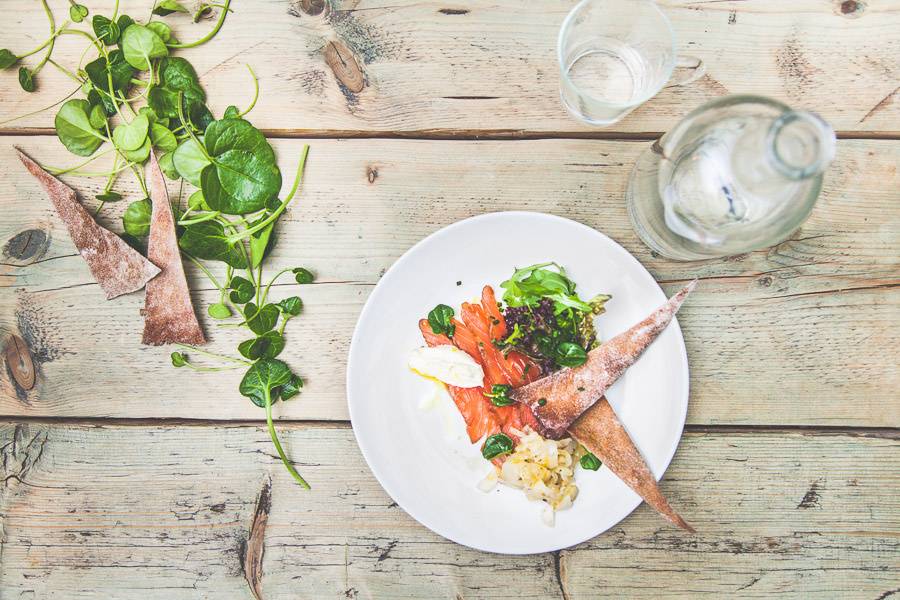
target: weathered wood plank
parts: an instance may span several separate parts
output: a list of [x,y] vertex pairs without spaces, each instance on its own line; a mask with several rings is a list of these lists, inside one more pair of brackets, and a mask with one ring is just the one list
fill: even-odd
[[[249,102],[252,88],[244,63],[251,65],[259,76],[263,95],[253,115],[256,125],[286,133],[312,130],[442,133],[591,131],[568,116],[558,100],[557,31],[573,0],[446,2],[442,0],[349,0],[326,2],[320,15],[305,14],[303,1],[279,0],[267,2],[236,2],[221,34],[205,47],[184,52],[197,67],[217,115],[231,103]],[[899,133],[900,1],[856,2],[809,0],[786,2],[775,0],[708,2],[671,0],[662,3],[679,37],[679,51],[706,60],[709,74],[690,86],[668,89],[608,131],[639,132],[667,130],[691,109],[712,98],[731,93],[754,93],[775,97],[822,114],[837,130]],[[50,104],[76,87],[66,76],[50,68],[41,73],[37,94],[19,91],[14,69],[0,74],[0,122]],[[21,52],[45,39],[48,25],[39,3],[25,3],[8,12],[3,44]],[[342,85],[326,60],[333,41],[351,53],[361,72],[341,66]],[[76,64],[87,40],[71,36],[61,38],[55,55],[64,65]],[[196,39],[211,25],[191,26],[187,16],[168,17],[180,39]],[[52,127],[54,110],[3,127]],[[128,0],[122,9],[143,20],[149,12],[151,0]],[[92,11],[110,12],[108,2],[85,1]],[[54,0],[60,22],[67,14],[66,2]]]
[[[377,276],[413,243],[444,225],[487,210],[520,209],[547,211],[576,219],[607,233],[631,250],[670,291],[694,275],[703,278],[701,288],[680,314],[692,368],[690,423],[799,424],[895,426],[900,420],[896,399],[899,332],[893,325],[900,317],[900,205],[896,203],[900,141],[843,141],[818,208],[794,239],[769,250],[723,261],[676,263],[651,256],[631,232],[622,199],[629,167],[645,144],[590,141],[491,142],[339,141],[314,141],[302,198],[286,219],[270,267],[310,265],[325,284],[279,291],[303,294],[308,312],[287,329],[293,340],[286,356],[309,381],[302,400],[285,406],[284,418],[346,419],[342,368],[355,319]],[[0,325],[26,339],[38,361],[37,384],[32,392],[16,391],[5,368],[0,373],[0,414],[68,416],[259,418],[261,412],[235,394],[236,374],[199,375],[171,369],[166,350],[139,346],[141,294],[106,302],[36,183],[13,163],[7,150],[8,177],[0,184],[0,246],[29,249],[25,259],[4,256],[0,271]],[[14,139],[48,162],[59,162],[60,151],[46,140]],[[204,319],[216,350],[231,351],[240,339]],[[300,141],[281,141],[275,144],[286,173],[299,149]],[[125,202],[110,208],[104,222],[114,227]],[[157,393],[152,401],[132,391],[149,386]],[[201,306],[212,302],[213,292],[194,294]],[[192,285],[209,288],[192,269]],[[93,188],[76,180],[89,198]]]
[[667,526],[644,506],[606,534],[560,554],[514,557],[484,554],[447,542],[416,523],[390,500],[370,474],[348,428],[295,426],[281,429],[286,445],[314,486],[311,492],[300,491],[281,467],[263,427],[135,427],[30,424],[0,426],[2,456],[0,498],[0,585],[5,597],[74,598],[252,598],[243,571],[247,536],[258,510],[258,496],[271,479],[271,505],[265,530],[260,588],[264,598],[595,598],[600,589],[608,597],[770,597],[776,593],[790,597],[876,598],[898,587],[900,519],[896,497],[900,489],[898,439],[838,434],[688,433],[664,481],[665,492],[700,532],[692,537]]

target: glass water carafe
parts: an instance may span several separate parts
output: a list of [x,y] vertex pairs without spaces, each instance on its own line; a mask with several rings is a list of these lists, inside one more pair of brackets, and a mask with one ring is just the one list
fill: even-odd
[[694,111],[641,155],[630,177],[627,193],[628,211],[636,232],[650,248],[667,257],[679,260],[695,260],[739,254],[771,246],[785,240],[805,221],[812,209],[822,186],[823,172],[835,155],[835,136],[831,127],[816,115],[793,110],[780,102],[756,96],[731,96],[710,102]]

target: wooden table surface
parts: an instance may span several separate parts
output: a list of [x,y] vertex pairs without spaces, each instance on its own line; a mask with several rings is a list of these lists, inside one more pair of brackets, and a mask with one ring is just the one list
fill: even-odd
[[[0,598],[345,598],[424,598],[771,597],[889,598],[900,590],[900,0],[723,0],[662,2],[679,36],[679,50],[704,59],[709,73],[691,86],[668,89],[613,127],[591,130],[570,119],[558,101],[555,36],[572,0],[488,1],[382,0],[329,1],[318,15],[315,0],[237,0],[218,38],[184,54],[196,65],[215,114],[253,95],[245,62],[258,73],[262,96],[250,118],[271,137],[283,172],[291,172],[303,142],[312,145],[301,201],[287,214],[271,267],[304,264],[321,274],[318,283],[303,290],[307,311],[290,329],[289,361],[309,382],[300,399],[276,407],[283,441],[314,489],[298,490],[272,450],[262,412],[236,393],[237,375],[188,373],[170,368],[167,349],[140,346],[142,293],[106,301],[42,191],[13,157],[16,144],[49,165],[76,164],[52,134],[53,110],[9,123],[7,119],[53,103],[75,87],[64,75],[46,69],[35,94],[22,93],[13,71],[0,73],[0,335],[18,334],[35,362],[36,383],[27,391],[13,381],[7,357],[0,377]],[[349,339],[361,306],[384,270],[414,242],[461,217],[505,209],[543,211],[576,219],[610,235],[638,258],[669,293],[694,276],[703,283],[679,316],[692,368],[688,427],[662,488],[699,533],[690,536],[669,526],[645,506],[593,541],[554,553],[523,557],[482,554],[442,539],[408,517],[380,488],[358,451],[348,420],[343,381]],[[767,250],[701,263],[676,263],[651,254],[631,231],[624,204],[625,183],[636,156],[657,136],[706,100],[732,93],[761,93],[822,114],[838,131],[837,155],[811,219],[791,239]],[[44,39],[46,24],[39,3],[1,0],[5,47],[28,48]],[[323,55],[332,44],[354,56],[364,88],[356,93],[340,85]],[[213,349],[234,347],[236,338],[205,320]],[[75,63],[85,44],[66,38],[54,56]],[[180,38],[193,39],[202,28],[177,15],[169,18]],[[214,295],[189,268],[196,301],[206,304]],[[86,198],[100,190],[102,179],[73,179]],[[147,15],[148,0],[122,0],[125,13]],[[103,213],[102,223],[119,231],[121,205]],[[92,13],[112,3],[88,1]]]

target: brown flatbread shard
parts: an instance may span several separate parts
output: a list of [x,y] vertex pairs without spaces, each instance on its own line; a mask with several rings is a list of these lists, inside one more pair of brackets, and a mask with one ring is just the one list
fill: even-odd
[[648,504],[673,524],[692,533],[696,532],[669,504],[660,489],[656,479],[606,398],[602,397],[574,422],[568,430],[569,434],[591,452],[617,476],[642,498]]
[[204,344],[206,340],[195,314],[178,247],[174,217],[168,197],[165,180],[154,154],[151,152],[146,172],[152,206],[152,211],[148,247],[148,258],[162,268],[162,273],[147,284],[145,306],[145,323],[142,344],[159,345],[171,343],[181,343],[195,345]]
[[15,148],[21,161],[47,192],[57,213],[66,226],[72,241],[87,264],[93,276],[105,293],[108,299],[139,290],[160,273],[159,269],[114,233],[100,226],[78,200],[74,190],[46,171],[19,149]]
[[552,439],[561,439],[570,425],[599,399],[606,391],[643,352],[668,325],[687,296],[696,287],[695,279],[642,321],[588,353],[587,361],[579,367],[563,369],[510,392],[510,398],[530,406],[538,422],[540,435]]

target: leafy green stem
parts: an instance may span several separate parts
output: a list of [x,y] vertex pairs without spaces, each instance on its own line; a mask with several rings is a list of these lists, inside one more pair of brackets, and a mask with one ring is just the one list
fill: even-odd
[[198,46],[204,44],[214,37],[218,33],[222,26],[226,17],[231,0],[226,0],[215,25],[211,31],[205,36],[193,42],[169,44],[169,47],[176,48],[189,48]]
[[174,344],[180,348],[212,358],[234,363],[245,366],[249,366],[253,363],[241,359],[237,359],[232,357],[211,352],[189,345],[178,343]]
[[296,470],[287,457],[281,445],[274,427],[272,416],[272,410],[271,393],[267,386],[264,395],[265,400],[266,416],[268,429],[270,436],[285,467],[294,479],[304,488],[309,490],[310,486]]
[[57,36],[56,33],[57,30],[55,20],[53,14],[48,5],[46,0],[40,0],[50,23],[50,32],[49,45],[45,54],[41,61],[36,65],[32,71],[32,76],[37,75],[48,62],[52,54]]
[[71,79],[79,83],[80,84],[84,83],[84,80],[68,69],[55,61],[49,58],[49,63]]
[[[201,270],[219,291],[224,301],[243,318],[246,319],[244,311],[238,306],[231,302],[226,292],[226,289],[205,266],[197,258],[186,252],[182,251],[183,254]],[[230,271],[229,273],[229,281],[230,279]]]
[[222,213],[216,211],[205,213],[198,217],[195,217],[191,219],[185,219],[179,220],[177,224],[181,226],[185,226],[200,223],[211,220],[215,219]]
[[[116,150],[116,148],[110,148],[102,152],[95,154],[86,160],[79,164],[68,168],[56,168],[44,165],[42,165],[45,170],[55,175],[59,175],[66,174],[79,169],[89,164],[95,160]],[[104,173],[104,176],[108,175],[115,171],[115,164],[111,173]]]
[[247,66],[253,80],[254,86],[254,95],[252,100],[249,106],[243,111],[239,114],[240,118],[249,113],[255,106],[257,102],[259,94],[259,86],[258,79],[248,63]]
[[272,286],[280,276],[288,272],[292,272],[292,268],[285,268],[280,271],[273,277],[270,280],[266,286],[264,291],[262,295],[260,303],[257,303],[261,306],[264,305],[267,299],[269,291]]
[[74,89],[74,90],[64,97],[51,105],[45,107],[4,121],[0,121],[0,126],[25,118],[39,114],[56,106],[66,101],[81,90],[81,86],[80,85]]

